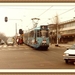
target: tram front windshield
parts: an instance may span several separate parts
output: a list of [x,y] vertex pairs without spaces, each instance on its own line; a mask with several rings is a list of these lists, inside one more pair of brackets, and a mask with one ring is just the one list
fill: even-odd
[[44,37],[48,37],[48,31],[46,30],[41,30],[41,36]]

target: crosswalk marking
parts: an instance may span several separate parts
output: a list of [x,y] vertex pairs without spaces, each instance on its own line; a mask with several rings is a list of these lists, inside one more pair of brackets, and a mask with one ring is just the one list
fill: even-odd
[[2,47],[18,47],[16,46],[10,46],[4,45],[0,45],[0,49]]
[[10,46],[4,45],[0,45],[0,51],[9,51],[16,50],[14,51],[18,50],[22,50],[20,51],[24,50],[28,50],[30,48],[28,46],[24,45],[16,45]]
[[2,47],[6,48],[4,47],[26,47],[23,45],[18,45],[10,46],[4,45],[0,45],[0,49]]

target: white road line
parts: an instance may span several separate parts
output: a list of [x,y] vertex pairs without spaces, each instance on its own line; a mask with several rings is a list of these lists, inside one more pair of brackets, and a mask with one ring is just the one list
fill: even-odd
[[25,46],[18,45],[10,46],[4,45],[0,45],[0,49],[2,47],[27,47]]

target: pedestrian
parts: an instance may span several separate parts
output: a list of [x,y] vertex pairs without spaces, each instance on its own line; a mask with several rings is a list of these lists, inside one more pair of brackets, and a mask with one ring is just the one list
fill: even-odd
[[21,44],[19,42],[19,38],[18,36],[16,40],[18,45]]
[[19,41],[21,45],[22,43],[23,45],[23,41],[21,37]]
[[53,35],[50,35],[49,39],[51,46],[52,44],[52,39],[53,41],[52,36]]

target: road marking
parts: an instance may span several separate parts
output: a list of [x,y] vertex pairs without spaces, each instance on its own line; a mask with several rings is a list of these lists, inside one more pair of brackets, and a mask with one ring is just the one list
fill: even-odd
[[2,46],[5,47],[7,47],[7,45]]
[[2,48],[11,47],[19,47],[24,48],[25,47],[26,49],[26,46],[22,45],[18,45],[10,46],[4,45],[0,45],[0,48],[4,47]]

